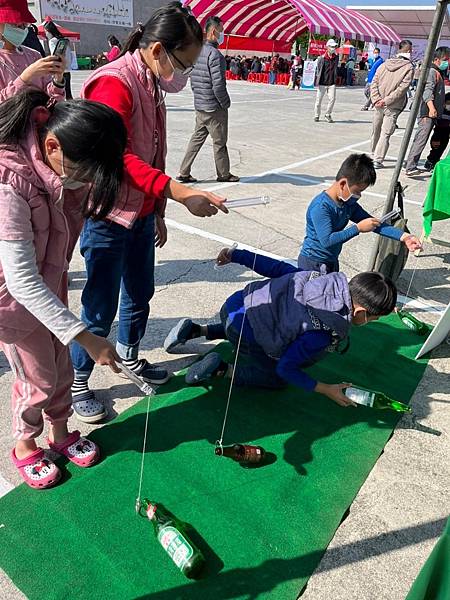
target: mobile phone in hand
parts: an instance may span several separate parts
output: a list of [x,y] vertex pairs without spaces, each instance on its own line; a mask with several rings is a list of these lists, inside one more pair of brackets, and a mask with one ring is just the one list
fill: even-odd
[[59,39],[58,39],[57,43],[53,52],[53,55],[58,57],[65,58],[67,48],[69,47],[70,41],[68,38],[61,38]]

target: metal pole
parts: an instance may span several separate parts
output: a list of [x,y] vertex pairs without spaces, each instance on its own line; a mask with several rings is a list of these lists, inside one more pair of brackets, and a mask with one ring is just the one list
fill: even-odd
[[[390,184],[383,211],[383,215],[392,210],[395,197],[395,192],[403,164],[414,127],[419,108],[422,101],[422,97],[435,50],[440,36],[442,26],[450,0],[438,0],[425,54],[420,76],[411,109],[398,157]],[[379,236],[376,236],[376,240],[373,247],[368,267],[369,272],[374,269],[380,243]]]

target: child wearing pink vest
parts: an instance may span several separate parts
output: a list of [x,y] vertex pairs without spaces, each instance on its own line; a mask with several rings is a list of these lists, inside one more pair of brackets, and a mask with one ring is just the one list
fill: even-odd
[[73,339],[82,345],[94,361],[117,370],[115,349],[106,340],[87,331],[85,326],[67,307],[68,285],[68,266],[85,217],[102,218],[110,211],[122,183],[126,132],[120,117],[109,107],[82,100],[57,103],[40,90],[20,93],[0,104],[0,345],[8,360],[14,375],[12,394],[12,430],[16,444],[10,456],[28,486],[45,489],[57,483],[62,473],[35,442],[44,429],[44,417],[50,423],[48,441],[50,447],[81,467],[89,467],[99,459],[99,449],[93,442],[81,437],[79,431],[69,432],[66,424],[71,413],[73,372],[68,345]]
[[[86,81],[82,90],[82,97],[104,103],[120,113],[128,132],[128,145],[124,158],[127,179],[113,211],[102,221],[86,220],[80,240],[80,250],[85,259],[87,279],[82,296],[82,319],[91,333],[107,337],[117,312],[119,319],[116,349],[124,364],[150,384],[163,384],[170,378],[166,370],[139,357],[139,345],[145,334],[149,313],[149,304],[154,292],[155,235],[157,246],[161,247],[166,243],[167,233],[164,218],[166,199],[171,198],[185,205],[190,212],[199,217],[214,215],[218,208],[226,212],[222,205],[224,200],[213,194],[189,188],[175,181],[164,173],[166,154],[166,112],[164,102],[165,93],[176,92],[184,87],[199,55],[203,40],[202,30],[195,18],[176,1],[157,9],[145,25],[139,25],[126,42],[121,56],[112,62],[97,69]],[[75,342],[71,348],[75,377],[73,388],[74,410],[79,419],[91,423],[102,420],[106,414],[106,408],[87,385],[95,363],[84,350]]]
[[38,52],[22,45],[28,34],[27,24],[35,22],[35,19],[28,9],[27,0],[0,0],[0,102],[25,89],[38,88],[45,91],[51,96],[59,100],[64,99],[65,95],[64,71],[65,63],[59,57],[51,56],[42,58]]

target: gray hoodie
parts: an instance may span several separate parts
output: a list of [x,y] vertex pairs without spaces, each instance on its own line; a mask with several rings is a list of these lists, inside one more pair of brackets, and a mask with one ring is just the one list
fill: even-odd
[[379,67],[371,84],[370,93],[372,103],[375,104],[380,100],[384,100],[386,107],[395,110],[403,110],[407,102],[407,93],[414,75],[414,65],[410,60],[404,57],[399,56],[388,59]]

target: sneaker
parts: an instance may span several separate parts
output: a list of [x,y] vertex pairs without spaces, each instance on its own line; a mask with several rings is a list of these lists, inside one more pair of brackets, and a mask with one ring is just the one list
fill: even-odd
[[81,437],[79,431],[73,431],[63,442],[55,443],[47,440],[50,449],[64,456],[79,467],[87,468],[98,462],[100,455],[99,447],[93,442],[84,437]]
[[319,122],[320,118],[321,117],[315,116],[314,119],[315,122]]
[[197,183],[198,181],[197,179],[191,176],[192,175],[186,176],[178,175],[176,178],[177,181],[182,183],[184,184],[193,183]]
[[164,384],[170,379],[170,375],[166,369],[150,363],[145,359],[138,359],[134,360],[123,360],[123,364],[140,377],[147,383],[158,385]]
[[163,346],[166,352],[170,353],[174,348],[180,344],[185,344],[190,338],[192,331],[193,322],[190,318],[186,318],[179,321],[177,325],[174,326],[167,336],[164,342]]
[[334,123],[334,121],[331,115],[325,115],[325,120],[329,123]]
[[23,459],[17,459],[14,448],[11,453],[11,458],[14,464],[17,468],[21,476],[27,485],[35,489],[46,489],[55,485],[61,477],[61,472],[54,462],[45,456],[43,448],[38,448],[31,454]]
[[364,106],[359,110],[363,111],[367,111],[369,110],[368,107]]
[[378,161],[374,161],[373,164],[374,168],[376,169],[380,169],[384,166],[383,165],[382,163]]
[[405,171],[405,175],[408,177],[412,177],[421,174],[421,170],[419,168],[415,167]]
[[230,173],[228,176],[222,177],[217,177],[217,181],[220,182],[239,182],[240,180],[241,179],[237,176]]
[[194,385],[202,382],[210,378],[216,374],[222,365],[225,366],[220,355],[216,352],[212,352],[203,357],[199,362],[195,363],[189,368],[185,377],[185,380],[188,385]]
[[429,161],[427,160],[424,164],[423,168],[424,170],[429,172],[433,171],[435,165]]

